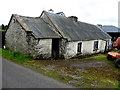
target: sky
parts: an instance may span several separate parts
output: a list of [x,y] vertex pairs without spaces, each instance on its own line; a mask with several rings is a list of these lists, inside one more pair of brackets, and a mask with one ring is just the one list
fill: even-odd
[[1,0],[0,3],[0,12],[1,10],[0,17],[0,25],[2,24],[7,25],[9,22],[10,18],[12,14],[16,14],[24,16],[36,17],[40,16],[43,10],[49,11],[47,10],[53,9],[54,11],[54,13],[60,12],[64,12],[66,16],[77,16],[79,21],[85,22],[96,25],[98,24],[105,25],[109,25],[118,26],[118,4],[119,0]]

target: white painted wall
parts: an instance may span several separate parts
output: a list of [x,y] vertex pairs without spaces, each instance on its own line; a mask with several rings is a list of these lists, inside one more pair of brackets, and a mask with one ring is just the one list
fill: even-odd
[[93,51],[94,46],[93,48],[94,41],[84,41],[82,42],[83,48],[82,46],[83,52],[82,50],[82,55],[90,54],[94,52]]
[[[90,41],[80,41],[68,42],[66,46],[64,57],[67,59],[71,58],[77,55],[78,54],[79,54],[77,51],[78,47],[78,43],[82,42],[82,46],[81,51],[82,52],[81,55],[87,55],[96,53],[100,52],[104,52],[106,44],[106,41],[100,40],[92,40]],[[94,41],[98,41],[98,50],[94,51]]]
[[64,57],[67,59],[68,59],[75,56],[77,53],[77,43],[79,42],[68,42],[66,46]]
[[98,52],[104,52],[106,44],[106,41],[100,40],[99,39],[98,47],[98,49],[99,47]]
[[35,55],[42,55],[43,58],[50,58],[52,54],[52,39],[40,39],[39,42],[35,47],[35,51],[37,51]]

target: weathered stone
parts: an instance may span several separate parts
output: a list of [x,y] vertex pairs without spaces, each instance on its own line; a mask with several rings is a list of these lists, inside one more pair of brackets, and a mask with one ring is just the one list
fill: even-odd
[[45,58],[50,58],[51,56],[51,47],[52,39],[36,39],[32,34],[32,32],[26,32],[17,21],[14,23],[14,17],[12,21],[13,22],[9,27],[8,31],[7,29],[6,38],[6,47],[12,50],[16,50],[29,55],[34,57],[35,59],[38,58],[36,59]]
[[[73,57],[77,57],[83,55],[93,54],[95,53],[104,52],[107,48],[108,50],[108,43],[110,42],[110,38],[109,36],[105,37],[108,39],[100,39],[103,37],[108,34],[106,34],[104,33],[96,27],[97,26],[87,24],[80,22],[74,22],[70,20],[66,17],[64,16],[60,16],[56,18],[55,18],[57,14],[55,14],[55,17],[53,17],[54,15],[48,14],[47,13],[45,10],[41,15],[40,17],[33,17],[35,18],[30,17],[26,17],[18,15],[12,15],[11,19],[9,23],[9,27],[6,33],[5,38],[6,43],[6,47],[12,50],[17,50],[25,54],[27,54],[31,56],[36,59],[48,59],[52,58],[54,59],[59,58],[63,58],[68,59]],[[98,36],[99,32],[103,33],[99,36],[94,37],[93,34],[94,30],[94,28]],[[88,27],[86,31],[86,32],[82,31],[86,29],[85,27],[86,26],[92,27],[90,28],[90,31]],[[80,25],[78,24],[85,25],[85,26],[81,27],[79,28]],[[89,35],[92,38],[90,39],[89,40]],[[97,45],[95,45],[95,42],[97,42]],[[87,32],[88,31],[90,32],[90,34]],[[81,30],[82,32],[78,31]],[[65,30],[69,29],[68,30],[68,31]],[[92,29],[93,29],[93,31],[91,30]],[[75,32],[73,31],[76,30]],[[81,36],[83,37],[78,37]],[[97,31],[98,29],[98,33]],[[83,32],[83,36],[82,34]]]

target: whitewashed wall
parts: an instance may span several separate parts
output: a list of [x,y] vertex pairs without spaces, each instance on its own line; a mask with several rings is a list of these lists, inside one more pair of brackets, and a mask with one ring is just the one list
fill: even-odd
[[[64,57],[67,59],[71,58],[78,55],[79,53],[77,51],[78,47],[78,43],[82,42],[81,53],[82,51],[81,55],[87,55],[96,53],[100,52],[104,52],[106,44],[106,41],[100,40],[93,40],[91,41],[80,41],[68,42],[66,46]],[[98,50],[94,51],[94,41],[98,41]]]
[[82,55],[90,54],[93,53],[94,43],[94,41],[84,41],[82,42],[83,48],[82,46],[83,52],[82,50]]
[[52,39],[40,39],[39,42],[35,47],[35,52],[33,53],[36,57],[37,55],[39,59],[39,57],[46,58],[50,58],[52,54]]
[[104,52],[106,44],[106,41],[100,40],[99,39],[98,48],[98,52]]
[[68,42],[65,49],[65,54],[64,55],[65,59],[68,59],[75,56],[77,53],[77,43],[79,42]]

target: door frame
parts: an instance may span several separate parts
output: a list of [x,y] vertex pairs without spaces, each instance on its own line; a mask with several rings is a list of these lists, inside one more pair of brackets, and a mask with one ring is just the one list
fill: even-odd
[[60,43],[59,45],[60,39],[58,38],[53,38],[52,41],[52,58],[54,59],[58,59],[59,57],[60,49],[60,45],[59,47]]

